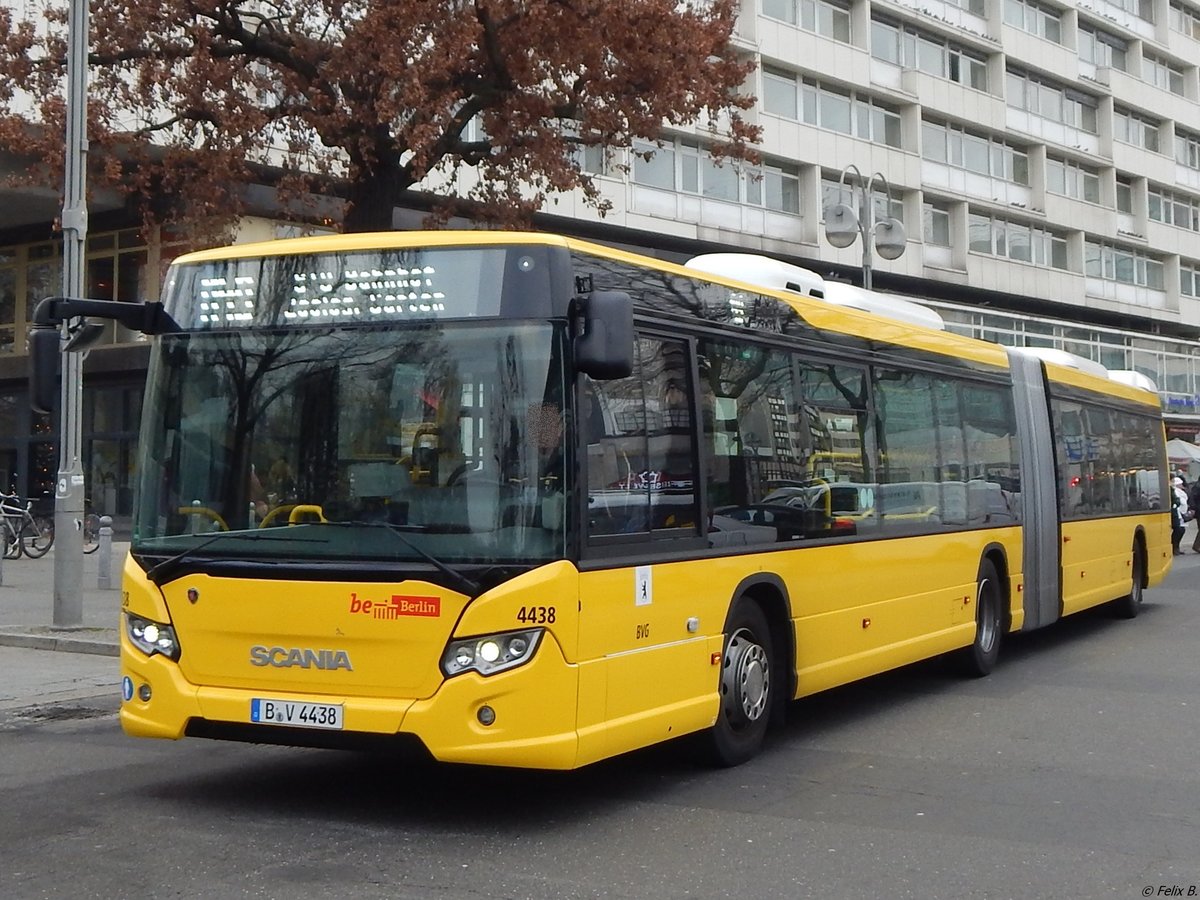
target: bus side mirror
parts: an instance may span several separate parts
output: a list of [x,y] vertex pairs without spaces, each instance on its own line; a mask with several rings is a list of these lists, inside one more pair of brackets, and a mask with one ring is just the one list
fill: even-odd
[[584,301],[583,332],[575,338],[575,354],[578,370],[597,380],[623,378],[633,373],[634,338],[632,298],[626,292],[610,291],[592,291]]
[[28,338],[29,352],[29,387],[31,407],[38,413],[47,414],[52,411],[57,391],[57,383],[61,353],[59,330],[52,326],[35,326],[30,329]]

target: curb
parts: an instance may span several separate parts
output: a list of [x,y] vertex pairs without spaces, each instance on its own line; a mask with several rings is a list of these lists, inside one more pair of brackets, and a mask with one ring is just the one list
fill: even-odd
[[57,629],[39,627],[35,628],[0,631],[0,646],[77,653],[115,657],[119,656],[119,646],[115,629]]

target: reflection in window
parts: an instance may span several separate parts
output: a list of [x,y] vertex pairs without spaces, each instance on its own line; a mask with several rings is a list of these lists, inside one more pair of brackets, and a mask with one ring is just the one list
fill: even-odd
[[952,382],[919,373],[876,370],[875,377],[878,406],[881,473],[878,495],[884,533],[907,533],[951,527],[972,527],[1013,524],[1019,516],[1018,496],[1020,491],[1013,410],[1008,391],[1003,388]]
[[690,390],[686,349],[682,342],[643,337],[637,339],[634,373],[626,378],[588,383],[587,402],[582,411],[588,475],[588,532],[593,536],[658,532],[660,537],[684,537],[697,535],[699,520],[694,461]]
[[1166,509],[1169,498],[1160,461],[1165,455],[1161,428],[1155,419],[1118,410],[1112,410],[1062,398],[1052,398],[1051,405],[1060,477],[1058,495],[1061,515],[1066,519]]
[[714,514],[710,521],[713,543],[733,544],[795,539],[807,535],[802,508],[790,504],[806,483],[806,470],[801,451],[801,438],[794,412],[796,407],[790,356],[770,349],[705,341],[700,344],[700,369],[707,489]]

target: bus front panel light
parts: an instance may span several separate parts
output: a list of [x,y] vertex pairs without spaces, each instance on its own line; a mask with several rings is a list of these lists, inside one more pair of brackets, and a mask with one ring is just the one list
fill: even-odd
[[534,629],[486,635],[451,641],[442,656],[442,668],[445,675],[451,677],[470,671],[488,676],[521,666],[533,658],[545,629]]
[[149,620],[126,612],[125,617],[126,634],[132,644],[148,656],[159,654],[178,661],[180,650],[178,642],[172,626]]

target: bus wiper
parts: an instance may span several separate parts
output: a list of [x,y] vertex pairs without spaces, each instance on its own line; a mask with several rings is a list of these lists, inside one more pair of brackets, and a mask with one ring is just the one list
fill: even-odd
[[284,537],[266,534],[226,531],[215,534],[211,537],[180,552],[156,564],[146,572],[146,577],[153,583],[160,586],[168,581],[173,572],[179,568],[181,563],[189,557],[204,548],[220,540],[234,536],[246,541],[259,541],[314,542],[329,543],[325,538],[300,538]]
[[405,534],[402,528],[389,522],[351,521],[342,522],[325,522],[320,524],[329,526],[350,527],[386,528],[410,549],[441,572],[451,578],[461,592],[473,599],[482,591],[480,585],[470,578],[429,553],[410,540]]

